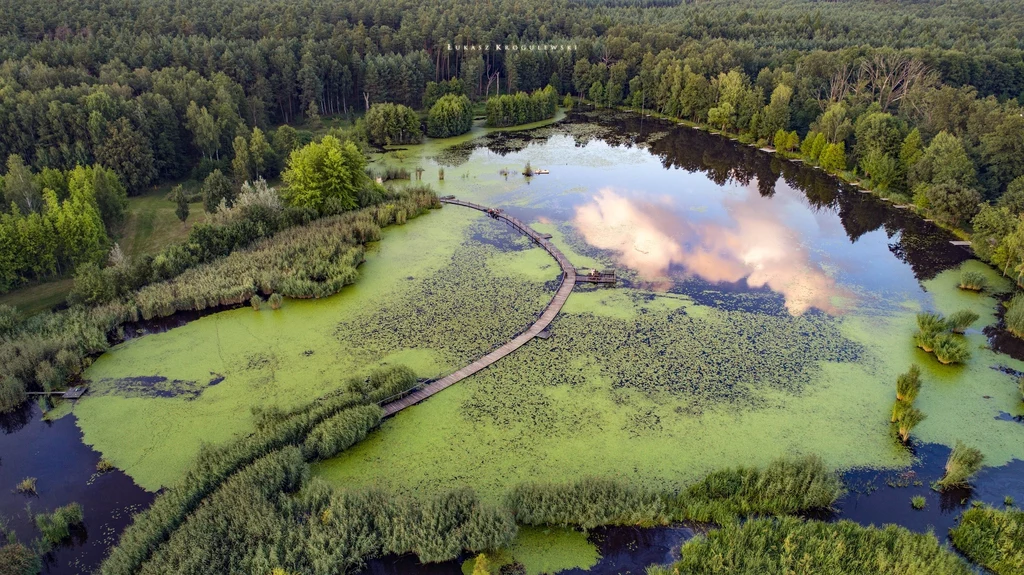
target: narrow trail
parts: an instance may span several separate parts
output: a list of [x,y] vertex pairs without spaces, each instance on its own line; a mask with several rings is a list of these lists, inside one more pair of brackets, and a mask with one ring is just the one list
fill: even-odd
[[442,203],[466,207],[488,213],[497,219],[505,221],[524,233],[546,250],[559,264],[563,273],[559,288],[538,319],[525,331],[503,345],[464,367],[402,398],[383,405],[384,417],[390,416],[407,407],[411,406],[484,369],[520,348],[547,328],[559,312],[575,286],[576,280],[576,272],[574,267],[559,249],[546,238],[521,221],[502,212],[490,209],[484,206],[454,199],[441,199]]

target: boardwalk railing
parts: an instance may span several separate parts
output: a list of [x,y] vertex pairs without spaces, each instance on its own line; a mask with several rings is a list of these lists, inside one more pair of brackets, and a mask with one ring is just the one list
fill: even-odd
[[523,346],[547,328],[559,312],[575,286],[576,276],[575,268],[558,248],[553,245],[544,235],[540,234],[521,221],[500,211],[480,205],[451,198],[441,198],[442,203],[461,206],[482,211],[498,219],[505,221],[531,238],[547,251],[558,263],[563,273],[560,284],[554,296],[537,320],[526,330],[508,342],[466,366],[411,393],[402,398],[383,405],[385,418],[405,408],[415,404],[468,377],[482,370]]

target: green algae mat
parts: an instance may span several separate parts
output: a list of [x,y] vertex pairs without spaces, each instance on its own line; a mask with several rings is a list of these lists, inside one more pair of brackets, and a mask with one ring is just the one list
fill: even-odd
[[[818,453],[835,468],[905,466],[911,457],[890,435],[889,416],[896,376],[914,362],[921,366],[924,386],[915,404],[929,416],[914,432],[915,440],[951,445],[958,439],[981,448],[991,466],[1024,456],[1024,425],[996,417],[1022,412],[1014,375],[1024,364],[987,349],[983,326],[995,324],[998,293],[1010,286],[988,267],[952,252],[941,232],[868,198],[849,197],[812,170],[777,165],[757,151],[716,148],[665,131],[627,137],[606,127],[571,122],[514,133],[485,132],[379,154],[376,164],[425,168],[424,177],[438,192],[505,209],[547,234],[577,267],[615,268],[622,280],[616,288],[579,286],[552,325],[553,338],[534,341],[501,362],[387,421],[362,443],[313,469],[317,475],[341,487],[377,486],[417,495],[468,484],[490,500],[523,479],[566,480],[586,475],[618,476],[652,486],[678,486],[723,466],[763,464],[788,453]],[[339,387],[346,378],[389,362],[409,365],[423,378],[442,376],[502,344],[534,321],[556,289],[559,267],[547,254],[507,227],[471,210],[451,206],[385,231],[383,240],[371,246],[358,282],[329,299],[286,302],[279,311],[242,309],[218,313],[174,329],[128,341],[98,359],[86,373],[93,391],[74,408],[85,441],[151,491],[175,481],[203,443],[220,443],[252,430],[253,410],[298,405]],[[953,312],[967,307],[982,316],[967,334],[973,356],[965,366],[944,366],[912,345],[917,311]],[[963,266],[984,272],[993,288],[980,295],[955,288]],[[526,162],[552,173],[528,178],[519,174]],[[543,571],[560,560],[531,559]]]

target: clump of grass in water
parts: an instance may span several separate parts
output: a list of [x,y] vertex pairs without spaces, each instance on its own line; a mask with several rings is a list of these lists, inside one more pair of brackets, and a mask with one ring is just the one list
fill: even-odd
[[977,448],[969,447],[958,440],[946,463],[944,476],[936,482],[936,486],[940,489],[955,487],[964,487],[968,486],[970,478],[980,470],[984,459],[983,455]]
[[971,355],[970,351],[965,341],[951,334],[939,334],[935,339],[934,353],[937,359],[944,365],[965,363],[970,359]]
[[959,334],[963,334],[968,327],[981,317],[976,313],[970,310],[965,309],[954,313],[947,319],[947,325],[952,332]]
[[914,509],[919,510],[923,509],[926,505],[926,498],[920,495],[911,497],[911,504]]
[[41,549],[44,553],[59,544],[70,536],[70,528],[83,523],[83,513],[81,505],[75,502],[58,508],[50,514],[38,514],[35,518],[36,525],[42,534],[42,538],[40,542]]
[[1011,496],[1005,496],[1004,499],[1004,506],[1009,507],[1015,506],[1014,505],[1014,498]]
[[527,177],[532,177],[534,174],[534,172],[529,161],[528,160],[524,168],[523,175]]
[[901,414],[896,423],[898,431],[898,435],[904,444],[909,442],[911,431],[919,424],[926,419],[926,415],[918,409],[913,407],[907,407]]
[[915,344],[926,352],[930,353],[933,351],[936,337],[945,330],[945,320],[940,314],[929,312],[917,313],[917,324],[920,331],[915,336]]
[[961,274],[959,286],[960,289],[975,291],[979,291],[983,290],[986,284],[985,276],[981,273],[976,271],[964,270]]
[[96,468],[97,472],[101,473],[105,473],[113,470],[114,466],[111,462],[104,458],[101,458],[97,464]]
[[25,477],[16,487],[17,493],[30,494],[32,495],[37,494],[37,479],[34,477]]
[[898,401],[912,403],[916,398],[921,388],[920,375],[920,369],[916,364],[912,364],[908,372],[900,375],[897,380],[896,397]]
[[1000,510],[984,506],[970,509],[963,513],[958,526],[949,531],[952,544],[972,561],[998,575],[1018,575],[1024,566],[1024,537],[1020,537],[1024,530],[1024,511],[1012,509]]

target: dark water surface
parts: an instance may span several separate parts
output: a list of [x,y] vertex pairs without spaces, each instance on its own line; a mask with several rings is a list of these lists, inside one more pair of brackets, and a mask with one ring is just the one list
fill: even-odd
[[[43,573],[55,575],[89,573],[99,564],[130,520],[132,514],[143,510],[152,502],[154,495],[137,486],[128,476],[118,469],[100,474],[95,470],[101,455],[82,443],[82,435],[72,414],[52,422],[43,421],[39,407],[30,403],[14,414],[0,416],[0,514],[7,523],[7,529],[15,532],[19,541],[28,545],[40,535],[34,524],[33,516],[76,501],[83,506],[84,527],[73,531],[71,541],[44,556]],[[37,477],[37,496],[14,493],[15,485],[26,477]]]

